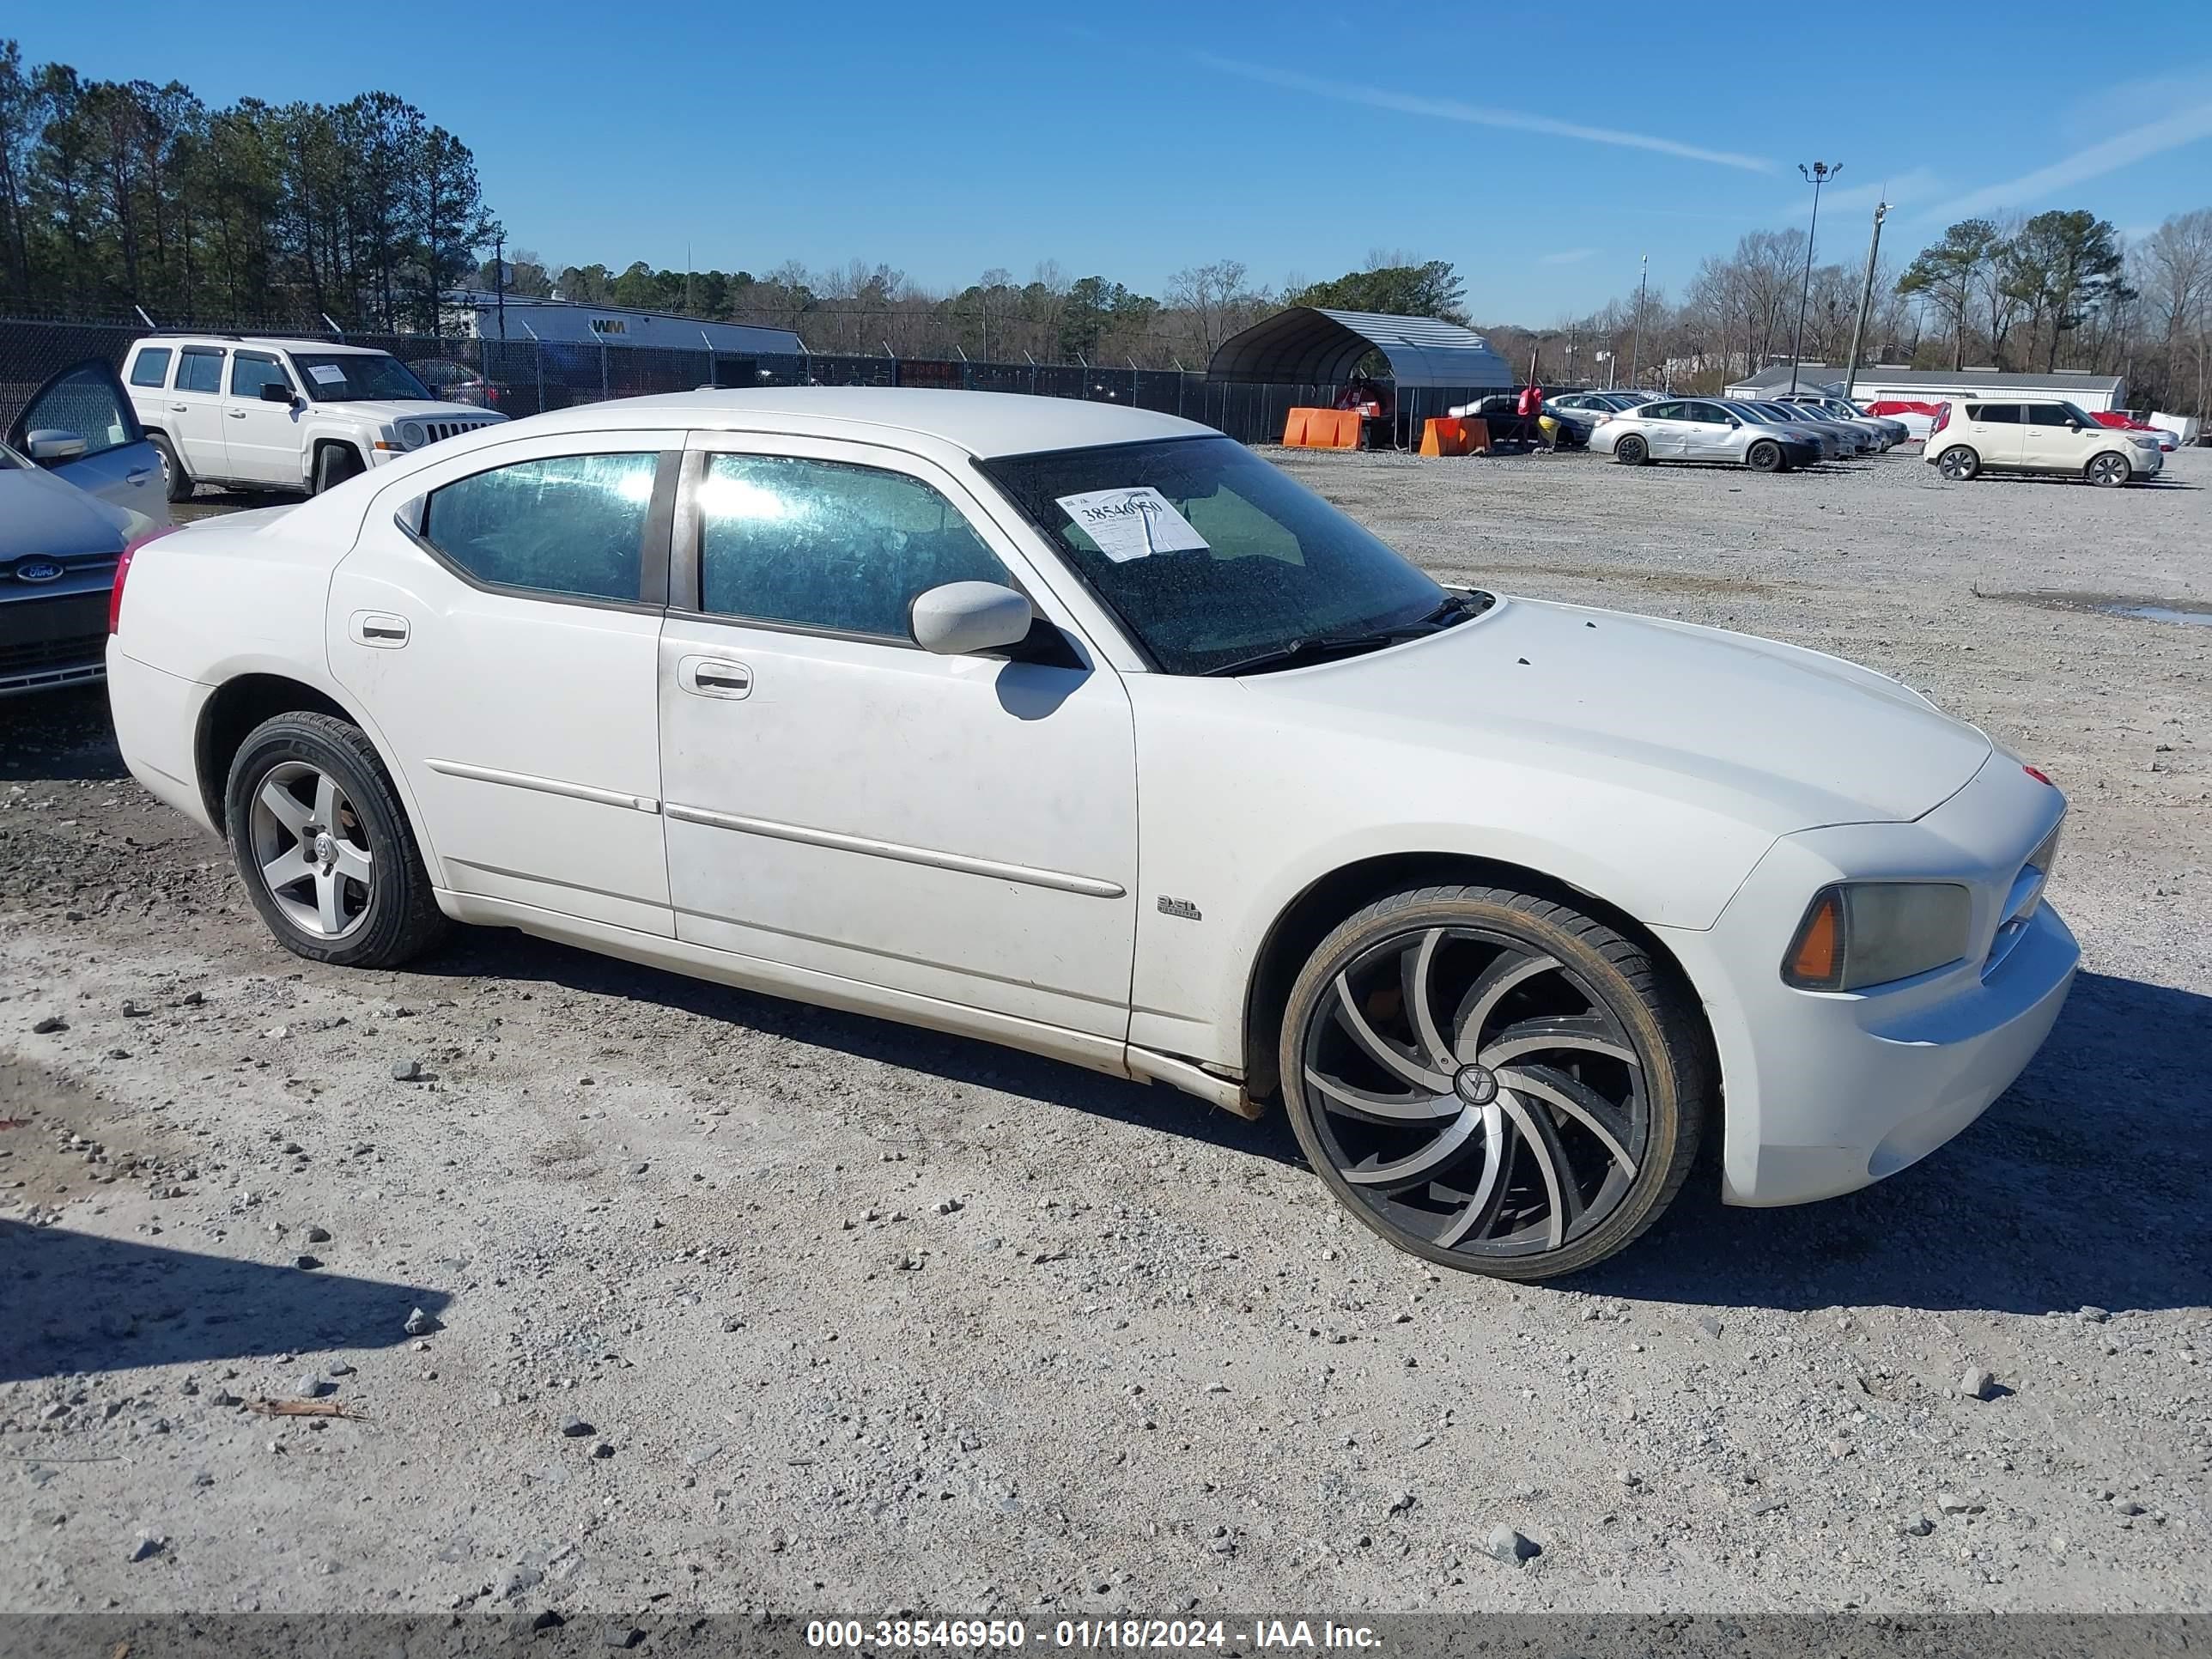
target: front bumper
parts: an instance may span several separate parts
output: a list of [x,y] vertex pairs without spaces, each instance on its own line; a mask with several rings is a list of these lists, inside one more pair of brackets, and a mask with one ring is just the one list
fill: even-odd
[[[2014,877],[2064,811],[2063,799],[1999,751],[1959,794],[1912,823],[1838,825],[1779,840],[1709,931],[1659,930],[1703,994],[1719,1051],[1724,1090],[1723,1199],[1733,1205],[1770,1206],[1804,1202],[1856,1189],[1915,1163],[1966,1128],[2012,1085],[2050,1033],[2072,981],[2081,954],[2071,932],[2045,901],[2004,951],[1991,950]],[[1832,879],[1945,879],[1966,884],[1973,897],[1969,952],[1959,962],[1914,978],[1854,994],[1807,993],[1785,986],[1778,971],[1790,937],[1813,894]]]

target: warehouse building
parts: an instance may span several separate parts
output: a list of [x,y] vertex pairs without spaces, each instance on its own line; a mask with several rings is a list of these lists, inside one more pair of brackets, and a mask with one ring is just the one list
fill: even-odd
[[[2065,398],[2091,414],[2125,407],[2125,378],[2072,371],[2009,371],[1991,368],[1926,370],[1889,365],[1863,366],[1855,374],[1850,390],[1844,392],[1842,367],[1805,362],[1796,369],[1798,392],[1844,395],[1863,404],[1880,401],[1930,402],[1978,398]],[[1790,386],[1791,367],[1786,363],[1770,367],[1727,386],[1724,396],[1768,399],[1788,393]]]

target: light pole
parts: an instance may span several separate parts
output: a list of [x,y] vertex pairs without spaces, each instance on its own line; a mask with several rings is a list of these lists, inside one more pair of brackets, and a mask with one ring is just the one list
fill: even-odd
[[1809,167],[1799,163],[1800,173],[1814,186],[1814,199],[1808,242],[1808,252],[1801,294],[1801,305],[1793,341],[1790,394],[1794,396],[1797,391],[1803,324],[1809,296],[1809,282],[1813,262],[1820,188],[1840,172],[1841,163],[1829,164],[1816,160]]
[[1853,396],[1856,376],[1869,311],[1882,225],[1890,209],[1887,204],[1878,204],[1874,211],[1872,230],[1861,299],[1852,337],[1842,394],[1847,400]]
[[1632,361],[1632,390],[1635,390],[1640,372],[1640,342],[1648,277],[1648,253],[1640,257],[1639,284],[1634,325]]

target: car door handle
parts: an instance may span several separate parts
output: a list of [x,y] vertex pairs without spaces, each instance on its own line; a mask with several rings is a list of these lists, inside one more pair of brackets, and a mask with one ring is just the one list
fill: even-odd
[[155,469],[149,468],[139,468],[127,472],[125,476],[126,482],[135,484],[143,483],[154,476]]
[[404,647],[410,636],[410,626],[404,618],[387,613],[357,611],[350,618],[350,635],[356,643],[376,648],[394,649]]
[[167,407],[173,412],[187,412],[189,405],[173,403]]
[[240,410],[230,410],[224,411],[230,418],[238,419],[246,418],[246,411]]
[[736,700],[748,696],[752,687],[752,675],[749,666],[737,662],[700,656],[686,656],[680,660],[678,671],[678,684],[687,691],[697,696]]

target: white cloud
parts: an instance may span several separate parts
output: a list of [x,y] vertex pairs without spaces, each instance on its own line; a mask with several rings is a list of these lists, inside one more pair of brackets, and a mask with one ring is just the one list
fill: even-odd
[[1647,134],[1577,125],[1537,115],[1322,79],[1202,53],[1199,60],[1222,73],[1334,100],[1467,124],[1532,132],[1577,141],[1642,149],[1757,173],[1774,173],[1778,166],[1770,160],[1735,152],[1711,150]]
[[1539,257],[1536,263],[1547,265],[1561,265],[1579,263],[1591,258],[1599,251],[1593,247],[1579,247],[1546,253]]
[[2015,179],[1984,187],[1937,204],[1915,216],[1922,220],[1955,219],[2002,207],[2024,207],[2049,199],[2054,193],[2212,136],[2212,100],[2182,109],[2100,142],[2057,161]]

